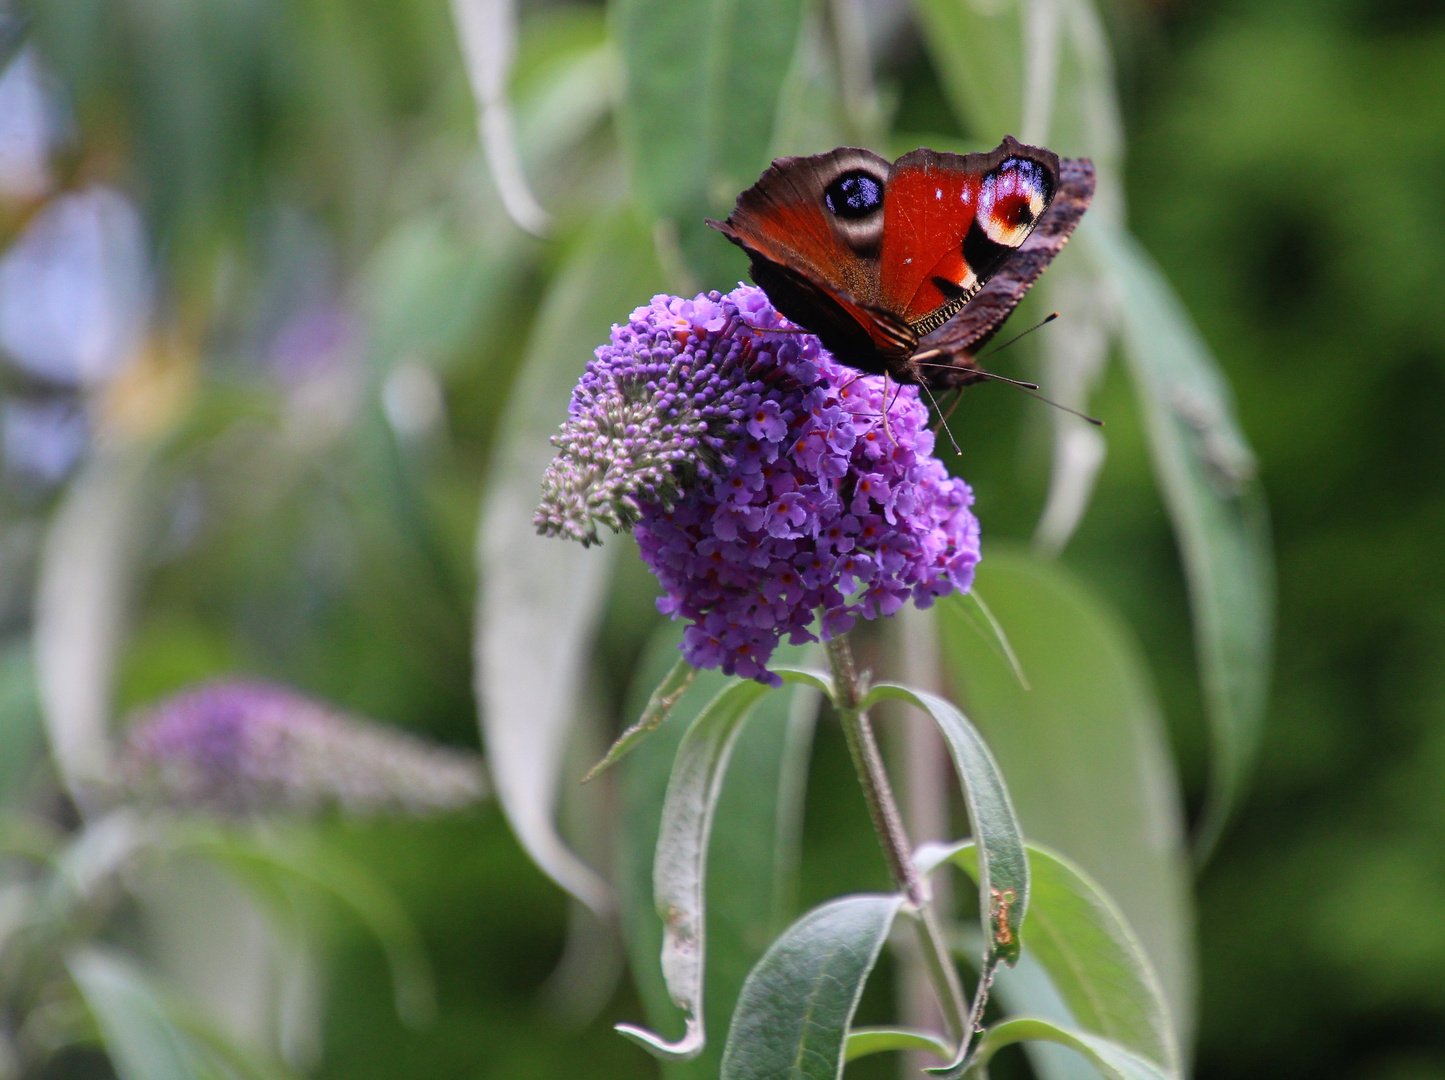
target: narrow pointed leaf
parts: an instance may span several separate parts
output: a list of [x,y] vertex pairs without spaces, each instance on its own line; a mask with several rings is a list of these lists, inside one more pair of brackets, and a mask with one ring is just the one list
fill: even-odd
[[1020,947],[1020,933],[1029,902],[1029,874],[1022,833],[999,767],[978,731],[954,705],[939,696],[886,682],[875,686],[864,701],[865,709],[883,699],[906,700],[933,718],[949,746],[961,784],[975,837],[981,840],[983,855],[979,877],[981,924],[990,950],[1011,966],[1017,961]]
[[696,675],[696,670],[679,656],[673,667],[653,691],[639,719],[617,738],[604,756],[583,778],[584,783],[592,780],[613,766],[665,721],[676,703],[685,693]]
[[735,1011],[723,1058],[721,1080],[837,1080],[841,1077],[849,1026],[863,989],[902,902],[896,895],[857,895],[831,901],[806,914],[775,941],[749,975]]
[[1189,585],[1197,651],[1214,750],[1209,799],[1196,842],[1197,858],[1206,859],[1226,823],[1255,759],[1268,688],[1274,623],[1273,561],[1265,501],[1252,453],[1238,425],[1228,385],[1184,307],[1148,254],[1125,231],[1099,227],[1090,231],[1088,248],[1113,283],[1121,308],[1126,354],[1145,413],[1155,469],[1175,530]]
[[705,901],[708,846],[712,824],[731,752],[752,707],[769,688],[751,680],[728,685],[694,721],[678,748],[664,803],[653,872],[655,908],[665,927],[661,959],[664,979],[673,1002],[686,1013],[686,1034],[673,1043],[635,1025],[621,1024],[616,1029],[660,1056],[688,1059],[700,1053],[706,1041],[702,1008],[705,949]]
[[[709,272],[712,278],[741,265],[727,244],[702,224],[703,216],[725,216],[738,193],[754,182],[766,166],[780,92],[795,51],[804,7],[802,0],[620,0],[610,6],[615,36],[623,55],[625,94],[619,120],[639,201],[651,216],[674,223],[695,271]],[[727,285],[724,280],[708,280],[709,285]]]
[[1116,614],[1056,563],[995,549],[979,567],[978,580],[1030,677],[1032,690],[1024,692],[1010,670],[948,607],[938,606],[944,671],[955,695],[984,734],[1003,769],[1025,834],[1076,862],[1118,902],[1164,984],[1182,1045],[1188,1046],[1194,997],[1193,922],[1179,793],[1164,728],[1140,650]]
[[1029,690],[1030,686],[1022,666],[1003,628],[976,588],[971,588],[968,593],[961,595],[953,593],[939,601],[939,607],[947,606],[974,628],[1000,658],[1007,663],[1024,690]]
[[[716,810],[707,858],[706,935],[703,1005],[706,1029],[711,1035],[699,1056],[688,1061],[663,1060],[663,1074],[671,1080],[717,1080],[726,1028],[742,984],[768,944],[796,915],[796,868],[800,850],[802,805],[813,726],[820,694],[805,685],[764,695],[755,705],[732,750],[731,761]],[[665,723],[617,768],[622,829],[618,845],[618,888],[632,972],[653,1031],[670,1035],[683,1029],[658,965],[664,931],[653,902],[652,871],[663,803],[673,760],[692,719],[730,682],[716,671],[700,671]],[[640,710],[653,685],[662,680],[677,656],[677,625],[663,627],[640,665],[630,708]],[[802,659],[807,651],[785,646],[774,659]]]
[[606,341],[609,329],[661,286],[649,238],[626,214],[602,222],[586,237],[553,282],[544,301],[500,432],[483,507],[478,551],[480,584],[475,629],[475,681],[489,768],[501,806],[522,846],[543,871],[595,911],[606,912],[613,902],[609,886],[565,845],[555,828],[554,811],[562,762],[591,642],[610,575],[612,544],[598,552],[567,541],[537,536],[533,523],[542,475],[554,452],[549,440],[565,416],[571,390],[595,348]]
[[[1041,964],[1077,1025],[1085,1031],[1105,1037],[1158,1064],[1171,1076],[1180,1075],[1180,1057],[1167,1000],[1143,949],[1116,904],[1080,867],[1061,855],[1034,844],[1027,845],[1031,876],[1031,900],[1022,930],[1024,951]],[[925,872],[947,860],[977,878],[977,850],[971,841],[948,847],[929,845],[919,852],[919,869]]]
[[120,1080],[202,1080],[213,1075],[200,1049],[175,1025],[141,973],[129,961],[96,948],[83,948],[67,957],[67,966],[99,1028],[104,1046]]
[[1108,1080],[1170,1080],[1170,1074],[1154,1063],[1105,1038],[1066,1028],[1045,1020],[1034,1018],[1018,1018],[1004,1021],[992,1027],[984,1034],[975,1050],[969,1075],[983,1075],[976,1067],[985,1064],[1000,1048],[1020,1042],[1038,1040],[1056,1043],[1078,1051]]
[[947,1061],[952,1056],[953,1048],[945,1041],[933,1033],[908,1029],[875,1027],[871,1028],[854,1028],[849,1032],[845,1048],[845,1061],[850,1062],[864,1056],[886,1051],[920,1051]]
[[924,33],[923,38],[953,111],[974,138],[991,146],[1005,134],[1020,134],[1024,93],[1022,4],[1013,0],[985,4],[945,0],[914,0],[913,5]]

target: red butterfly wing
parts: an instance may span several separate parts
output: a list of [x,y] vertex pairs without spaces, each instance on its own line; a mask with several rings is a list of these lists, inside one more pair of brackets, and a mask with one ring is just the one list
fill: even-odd
[[1047,209],[1058,183],[1058,156],[1007,137],[998,148],[987,154],[954,155],[920,148],[895,162],[886,195],[886,218],[879,270],[882,307],[903,317],[921,335],[935,328],[959,310],[1027,239],[1035,224]]

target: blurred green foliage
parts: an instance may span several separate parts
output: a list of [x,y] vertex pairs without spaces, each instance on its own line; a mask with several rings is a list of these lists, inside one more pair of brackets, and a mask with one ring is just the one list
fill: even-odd
[[[448,742],[476,745],[470,643],[474,520],[500,414],[545,288],[624,188],[611,123],[601,112],[558,153],[556,96],[609,86],[600,7],[526,6],[513,88],[524,159],[540,199],[570,225],[544,246],[501,215],[477,151],[473,107],[448,7],[438,0],[259,0],[249,3],[45,0],[28,6],[35,43],[59,79],[74,128],[55,161],[62,188],[107,181],[139,195],[165,299],[161,322],[193,333],[188,363],[205,363],[191,412],[158,453],[171,501],[150,522],[155,541],[120,658],[117,691],[122,711],[205,677],[239,670],[269,676]],[[1259,770],[1244,809],[1199,882],[1199,1077],[1445,1078],[1445,581],[1437,551],[1445,521],[1445,10],[1427,0],[1120,0],[1107,10],[1125,92],[1129,222],[1177,286],[1231,380],[1272,503],[1281,593],[1277,675]],[[382,955],[364,929],[338,912],[331,920],[322,1077],[651,1076],[651,1061],[609,1029],[642,1009],[626,979],[598,1013],[569,1021],[549,978],[567,946],[568,901],[523,855],[491,806],[436,822],[335,823],[326,838],[372,868],[416,919],[435,966],[440,1012],[434,1027],[409,1031],[395,1018]],[[1123,612],[1150,661],[1192,812],[1202,803],[1207,752],[1184,581],[1124,372],[1114,364],[1092,406],[1108,419],[1109,454],[1093,504],[1062,561]],[[989,543],[1028,540],[1048,482],[1047,419],[1021,396],[987,385],[968,393],[955,423]],[[822,725],[812,761],[799,889],[806,904],[884,879],[843,856],[872,840],[837,731]],[[3,590],[3,791],[8,802],[49,798],[43,779],[15,780],[41,754],[25,646],[24,596]],[[895,131],[961,141],[997,138],[960,125],[921,44],[906,30],[892,41],[877,82]],[[648,580],[623,551],[591,684],[609,723],[622,712],[632,666],[653,627]],[[6,571],[23,578],[56,489],[5,487]],[[355,386],[333,379],[326,347],[287,361],[287,329],[331,311]],[[394,404],[409,364],[439,380],[445,413],[410,435]],[[885,961],[859,1017],[884,1014],[893,971]],[[61,1057],[47,1076],[97,1075],[92,1059]],[[34,207],[0,214],[0,239],[19,234]],[[3,391],[21,397],[48,391],[7,370]],[[887,1075],[892,1063],[870,1058],[849,1075]],[[595,63],[597,84],[558,78]],[[1023,347],[1004,371],[1027,369]]]

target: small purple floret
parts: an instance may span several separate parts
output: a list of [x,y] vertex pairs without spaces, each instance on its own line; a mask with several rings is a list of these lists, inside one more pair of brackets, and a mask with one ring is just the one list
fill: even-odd
[[[969,487],[932,456],[934,440],[917,387],[889,385],[887,424],[883,421],[885,381],[836,363],[813,335],[796,333],[758,288],[742,286],[726,295],[711,293],[689,300],[660,295],[612,332],[576,389],[538,515],[539,531],[596,541],[596,522],[633,529],[644,559],[666,590],[658,610],[689,622],[681,646],[689,663],[771,683],[780,681],[765,665],[780,641],[815,641],[812,623],[824,640],[850,629],[857,619],[891,615],[910,599],[923,608],[950,591],[969,589],[979,557],[979,530]],[[597,439],[625,400],[645,417],[625,451],[615,436]],[[629,467],[646,462],[634,481]]]

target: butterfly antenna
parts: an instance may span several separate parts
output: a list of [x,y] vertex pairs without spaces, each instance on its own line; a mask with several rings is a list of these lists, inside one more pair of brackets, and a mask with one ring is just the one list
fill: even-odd
[[[961,449],[951,431],[946,424],[946,417],[931,389],[925,384],[920,384],[940,416],[938,425],[933,432],[937,433],[938,428],[942,428],[947,434],[957,456],[961,456]],[[954,404],[956,407],[957,399],[956,395]],[[951,406],[949,413],[953,412]]]
[[961,372],[971,376],[978,376],[999,381],[1017,387],[1040,401],[1076,416],[1096,426],[1105,426],[1103,420],[1093,417],[1046,397],[1038,392],[1038,385],[1013,379],[977,369],[960,367],[953,365],[931,364],[918,364],[916,366],[934,368],[955,372]]
[[982,355],[992,356],[1010,347],[1027,336],[1060,317],[1058,312],[1053,312],[1033,326],[1017,335],[1005,343]]

